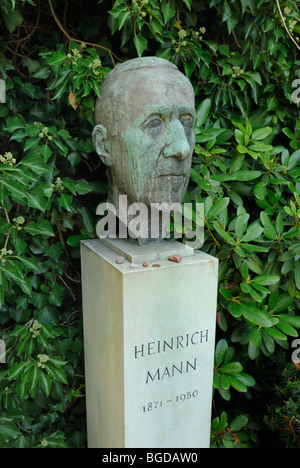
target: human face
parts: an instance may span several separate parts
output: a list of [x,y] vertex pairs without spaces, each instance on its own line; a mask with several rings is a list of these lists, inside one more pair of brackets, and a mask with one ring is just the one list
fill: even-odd
[[[191,85],[185,76],[176,70],[170,69],[153,69],[140,69],[133,74],[125,76],[123,82],[124,92],[118,113],[117,124],[118,130],[114,132],[110,142],[110,152],[114,157],[112,171],[114,182],[118,185],[120,193],[128,196],[130,203],[141,202],[147,205],[154,203],[181,203],[189,181],[191,162],[195,140],[193,131],[195,115],[194,104],[194,93]],[[134,83],[131,81],[134,75]]]

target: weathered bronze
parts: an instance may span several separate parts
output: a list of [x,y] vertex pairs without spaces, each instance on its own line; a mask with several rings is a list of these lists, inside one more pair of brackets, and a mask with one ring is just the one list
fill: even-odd
[[[118,216],[120,195],[127,195],[127,204],[142,203],[150,210],[153,204],[165,204],[169,206],[175,203],[181,203],[189,181],[191,162],[195,142],[194,131],[195,112],[193,86],[174,64],[157,57],[145,57],[130,60],[117,66],[107,77],[104,82],[101,95],[96,104],[95,117],[96,125],[93,132],[93,139],[96,151],[107,168],[109,187],[108,202],[114,205]],[[149,232],[143,239],[138,239],[140,244],[153,241]]]

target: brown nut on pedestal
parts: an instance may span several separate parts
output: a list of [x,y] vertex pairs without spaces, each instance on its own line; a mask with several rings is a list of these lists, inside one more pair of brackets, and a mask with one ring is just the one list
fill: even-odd
[[171,255],[168,259],[168,260],[173,262],[178,263],[181,261],[181,256],[179,255]]

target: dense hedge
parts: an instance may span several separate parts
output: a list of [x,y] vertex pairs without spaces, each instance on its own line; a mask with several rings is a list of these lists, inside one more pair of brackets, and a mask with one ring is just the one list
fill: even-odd
[[107,188],[105,171],[93,149],[91,138],[95,97],[101,93],[101,81],[118,62],[141,55],[158,55],[176,63],[194,84],[197,106],[196,145],[190,182],[184,201],[205,203],[205,243],[202,249],[220,259],[212,432],[212,447],[234,447],[299,446],[299,376],[296,368],[283,380],[277,376],[291,365],[292,348],[300,327],[300,234],[299,160],[300,125],[297,80],[300,76],[299,45],[300,17],[296,2],[277,0],[117,0],[113,5],[106,0],[83,2],[79,0],[1,0],[0,77],[6,84],[6,104],[0,104],[0,337],[6,345],[6,364],[0,364],[0,447],[86,447],[79,239],[95,238],[96,206],[106,198]]

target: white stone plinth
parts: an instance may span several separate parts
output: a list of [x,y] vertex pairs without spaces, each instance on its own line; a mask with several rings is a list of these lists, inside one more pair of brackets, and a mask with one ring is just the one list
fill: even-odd
[[[137,247],[139,254],[144,249],[145,256],[137,257],[140,261],[134,269],[126,258],[123,264],[117,264],[116,259],[122,252],[113,250],[99,240],[82,241],[82,253],[83,307],[88,438],[88,448],[209,448],[212,398],[212,386],[215,337],[218,259],[196,250],[192,255],[183,256],[180,263],[169,262],[167,258],[152,262],[153,246],[149,247],[152,255],[147,260],[147,247]],[[173,254],[180,253],[181,246],[174,242]],[[146,261],[149,267],[141,266]],[[132,256],[132,244],[129,249]]]

